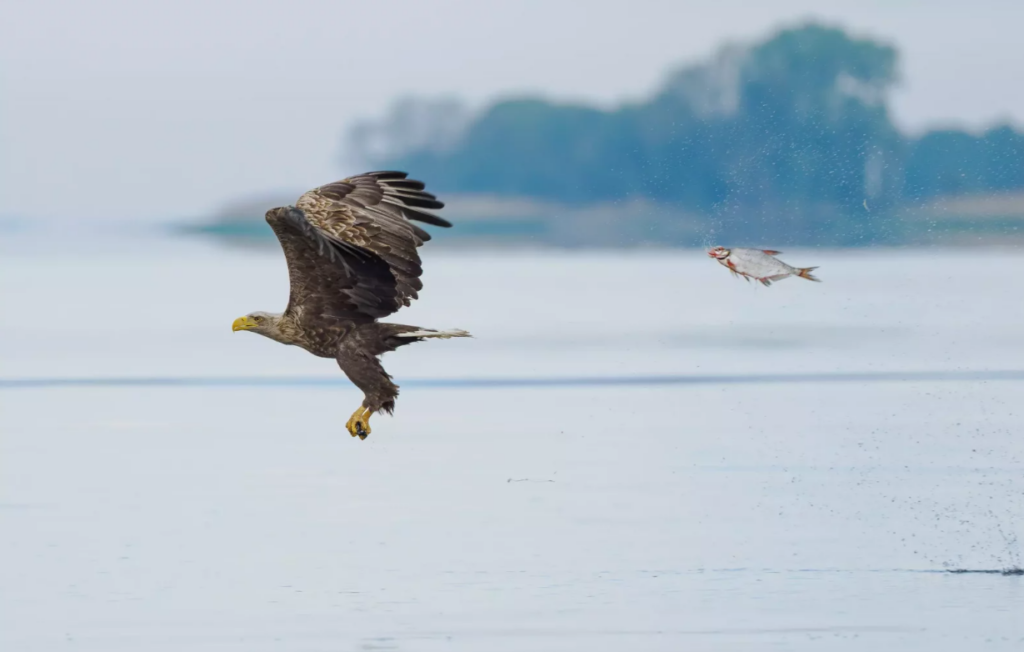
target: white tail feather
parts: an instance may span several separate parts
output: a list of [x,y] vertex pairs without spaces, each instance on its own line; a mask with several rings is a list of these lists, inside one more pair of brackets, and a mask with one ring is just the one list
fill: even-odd
[[423,330],[401,333],[397,334],[397,337],[432,338],[448,339],[455,337],[473,337],[467,331],[459,329],[452,329],[441,331]]

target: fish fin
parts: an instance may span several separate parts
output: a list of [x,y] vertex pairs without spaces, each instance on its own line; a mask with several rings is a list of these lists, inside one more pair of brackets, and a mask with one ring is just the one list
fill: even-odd
[[774,275],[767,277],[768,280],[773,281],[778,281],[786,278],[792,275],[789,273],[780,274]]
[[770,286],[772,282],[771,279],[775,277],[768,277],[766,278],[762,278],[756,279],[759,281],[765,286]]
[[797,275],[808,280],[816,282],[822,282],[817,278],[810,273],[818,267],[810,267],[808,268],[799,268],[797,271]]
[[782,253],[781,251],[771,250],[769,250],[765,249],[767,250],[762,250],[763,253],[773,256],[778,255]]

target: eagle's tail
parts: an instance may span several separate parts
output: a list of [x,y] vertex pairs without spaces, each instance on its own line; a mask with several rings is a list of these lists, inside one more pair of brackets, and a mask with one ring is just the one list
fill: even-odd
[[395,337],[412,338],[423,338],[421,339],[432,338],[447,339],[455,337],[473,337],[470,333],[464,330],[458,329],[454,329],[438,331],[427,329],[419,329],[419,330],[397,333]]

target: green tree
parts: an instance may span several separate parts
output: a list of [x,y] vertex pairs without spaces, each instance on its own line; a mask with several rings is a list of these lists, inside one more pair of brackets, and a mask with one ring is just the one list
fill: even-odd
[[979,136],[956,130],[944,130],[927,133],[912,143],[906,167],[906,190],[908,198],[921,200],[937,197],[982,192],[1014,190],[1024,188],[1024,136],[1008,126],[1001,126],[990,130]]
[[413,169],[439,190],[533,197],[580,204],[643,197],[702,213],[724,233],[743,233],[753,237],[787,235],[805,241],[820,237],[834,242],[873,238],[888,227],[878,216],[905,199],[921,199],[939,195],[1024,188],[1024,136],[1006,126],[977,137],[956,131],[935,132],[913,142],[901,136],[890,119],[886,98],[897,80],[897,52],[891,45],[871,39],[853,37],[840,29],[813,24],[780,31],[765,41],[746,47],[725,47],[708,61],[676,70],[649,100],[609,110],[530,99],[501,100],[485,110],[444,147],[414,146],[374,162],[377,166]]

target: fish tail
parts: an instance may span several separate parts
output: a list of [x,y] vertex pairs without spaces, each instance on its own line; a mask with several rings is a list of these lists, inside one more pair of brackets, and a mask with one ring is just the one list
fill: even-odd
[[812,271],[817,269],[819,267],[809,267],[807,268],[799,268],[797,271],[797,275],[802,278],[812,281],[817,282],[822,282],[818,278],[811,274]]

